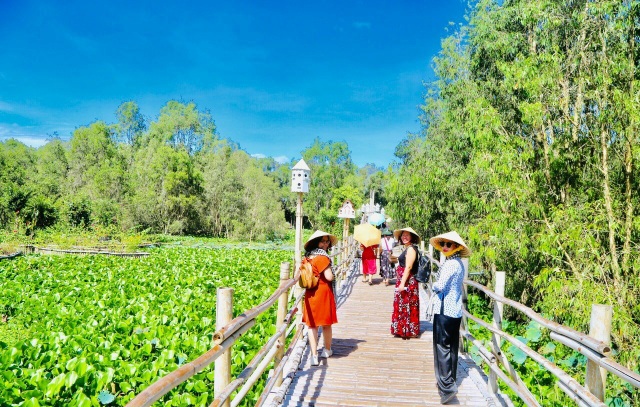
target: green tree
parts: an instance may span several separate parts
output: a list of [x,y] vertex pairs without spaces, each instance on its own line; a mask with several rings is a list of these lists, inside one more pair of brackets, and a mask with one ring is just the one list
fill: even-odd
[[205,111],[199,111],[193,102],[185,104],[171,99],[161,110],[157,121],[151,123],[147,137],[147,141],[153,139],[158,139],[169,144],[176,149],[184,148],[190,156],[204,149],[206,150],[215,147],[218,141],[216,134],[216,126],[209,112]]
[[186,233],[197,234],[200,230],[200,221],[198,217],[198,203],[202,197],[202,175],[195,167],[194,163],[185,148],[175,149],[159,139],[151,139],[148,144],[137,151],[132,169],[132,182],[133,190],[130,202],[132,210],[129,226],[158,231],[163,233],[180,234]]
[[231,144],[213,153],[209,153],[205,157],[203,170],[205,203],[203,211],[210,233],[216,236],[220,236],[249,239],[262,239],[282,236],[285,229],[285,220],[280,199],[280,185],[274,179],[264,172],[264,161],[252,158],[243,151],[235,149]]
[[121,104],[116,111],[117,122],[115,126],[115,133],[118,141],[119,141],[133,147],[138,146],[140,138],[146,129],[146,125],[145,120],[136,102],[132,101],[128,101]]
[[302,155],[311,170],[311,180],[309,193],[305,194],[303,209],[313,229],[331,229],[335,227],[337,220],[337,208],[332,208],[331,203],[336,191],[344,186],[352,186],[355,190],[362,185],[356,174],[356,167],[351,158],[350,150],[345,142],[323,142],[316,138],[311,146],[303,151]]

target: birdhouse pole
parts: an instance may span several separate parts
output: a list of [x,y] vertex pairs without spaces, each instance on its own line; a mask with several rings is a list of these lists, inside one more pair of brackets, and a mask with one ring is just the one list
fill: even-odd
[[338,215],[339,218],[343,218],[343,247],[345,247],[344,255],[347,256],[349,255],[349,247],[348,243],[349,231],[349,227],[350,219],[355,218],[355,211],[352,204],[350,200],[345,200],[345,201],[339,210]]
[[303,158],[292,168],[292,175],[291,192],[297,192],[296,221],[295,247],[294,256],[296,264],[294,270],[298,270],[301,261],[302,235],[302,208],[303,194],[309,192],[310,178],[310,169]]
[[302,211],[303,193],[299,192],[297,197],[296,218],[295,246],[295,259],[296,265],[295,269],[296,271],[301,263],[302,232]]

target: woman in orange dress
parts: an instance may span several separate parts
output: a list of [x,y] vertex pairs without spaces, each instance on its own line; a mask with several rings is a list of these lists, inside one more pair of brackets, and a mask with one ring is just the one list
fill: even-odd
[[324,349],[319,357],[328,358],[333,354],[332,346],[332,324],[338,323],[336,306],[332,283],[334,277],[331,267],[331,261],[328,254],[329,247],[337,243],[337,238],[333,235],[317,230],[304,245],[306,259],[311,262],[314,274],[319,277],[318,285],[311,289],[306,289],[304,298],[303,321],[308,327],[310,331],[308,337],[311,350],[311,365],[316,367],[319,363],[318,349],[318,327],[322,326],[322,333],[324,341]]

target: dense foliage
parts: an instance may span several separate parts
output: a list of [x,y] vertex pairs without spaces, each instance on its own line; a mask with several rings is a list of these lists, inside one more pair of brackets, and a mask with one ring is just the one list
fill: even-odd
[[[592,303],[613,305],[614,315],[612,334],[617,360],[637,371],[640,358],[640,254],[638,243],[640,235],[638,163],[640,156],[640,104],[638,87],[640,55],[640,3],[636,1],[603,0],[599,1],[505,1],[479,0],[470,14],[469,24],[442,42],[442,50],[433,63],[437,78],[428,86],[423,107],[423,134],[409,137],[395,151],[400,159],[386,195],[394,208],[392,215],[427,236],[454,229],[467,239],[475,253],[471,261],[475,269],[489,270],[492,263],[507,273],[507,296],[531,306],[557,321],[587,333]],[[618,388],[627,403],[630,394]]]
[[[260,304],[278,287],[280,262],[291,260],[291,251],[274,250],[170,248],[153,250],[151,256],[139,259],[96,256],[83,257],[29,256],[3,262],[0,268],[0,313],[8,318],[8,323],[0,324],[0,405],[49,406],[98,406],[113,398],[113,405],[124,405],[151,383],[208,350],[215,327],[216,289],[220,287],[234,287],[234,315]],[[275,308],[260,317],[255,327],[240,338],[234,347],[233,376],[237,376],[274,331]],[[207,405],[213,400],[213,365],[163,398],[162,406]],[[255,399],[262,389],[258,385],[247,400]]]
[[[101,121],[78,127],[67,142],[55,137],[42,147],[34,149],[12,139],[0,143],[0,229],[13,232],[16,236],[32,236],[47,228],[111,228],[115,232],[143,232],[262,240],[282,238],[288,226],[295,222],[296,196],[290,192],[290,169],[295,162],[280,164],[271,158],[253,158],[231,141],[218,138],[211,114],[198,110],[195,104],[170,101],[162,108],[156,120],[149,123],[143,118],[135,101],[122,104],[116,111],[117,123],[111,124]],[[313,170],[311,191],[304,204],[306,226],[342,232],[337,213],[345,198],[361,205],[365,182],[371,175],[357,172],[346,142],[322,142],[318,139],[300,152]]]

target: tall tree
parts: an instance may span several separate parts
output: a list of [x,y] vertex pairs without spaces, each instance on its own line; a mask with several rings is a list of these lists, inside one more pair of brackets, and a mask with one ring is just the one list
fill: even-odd
[[115,126],[115,133],[119,141],[133,147],[138,146],[140,137],[146,129],[146,123],[144,118],[140,111],[139,107],[135,101],[128,101],[121,104],[116,111],[117,122]]
[[146,139],[158,139],[168,144],[177,149],[183,147],[188,154],[193,155],[203,149],[211,148],[211,146],[216,144],[217,140],[215,124],[209,112],[198,110],[195,103],[191,102],[185,104],[171,99],[161,110],[157,121],[151,123]]

